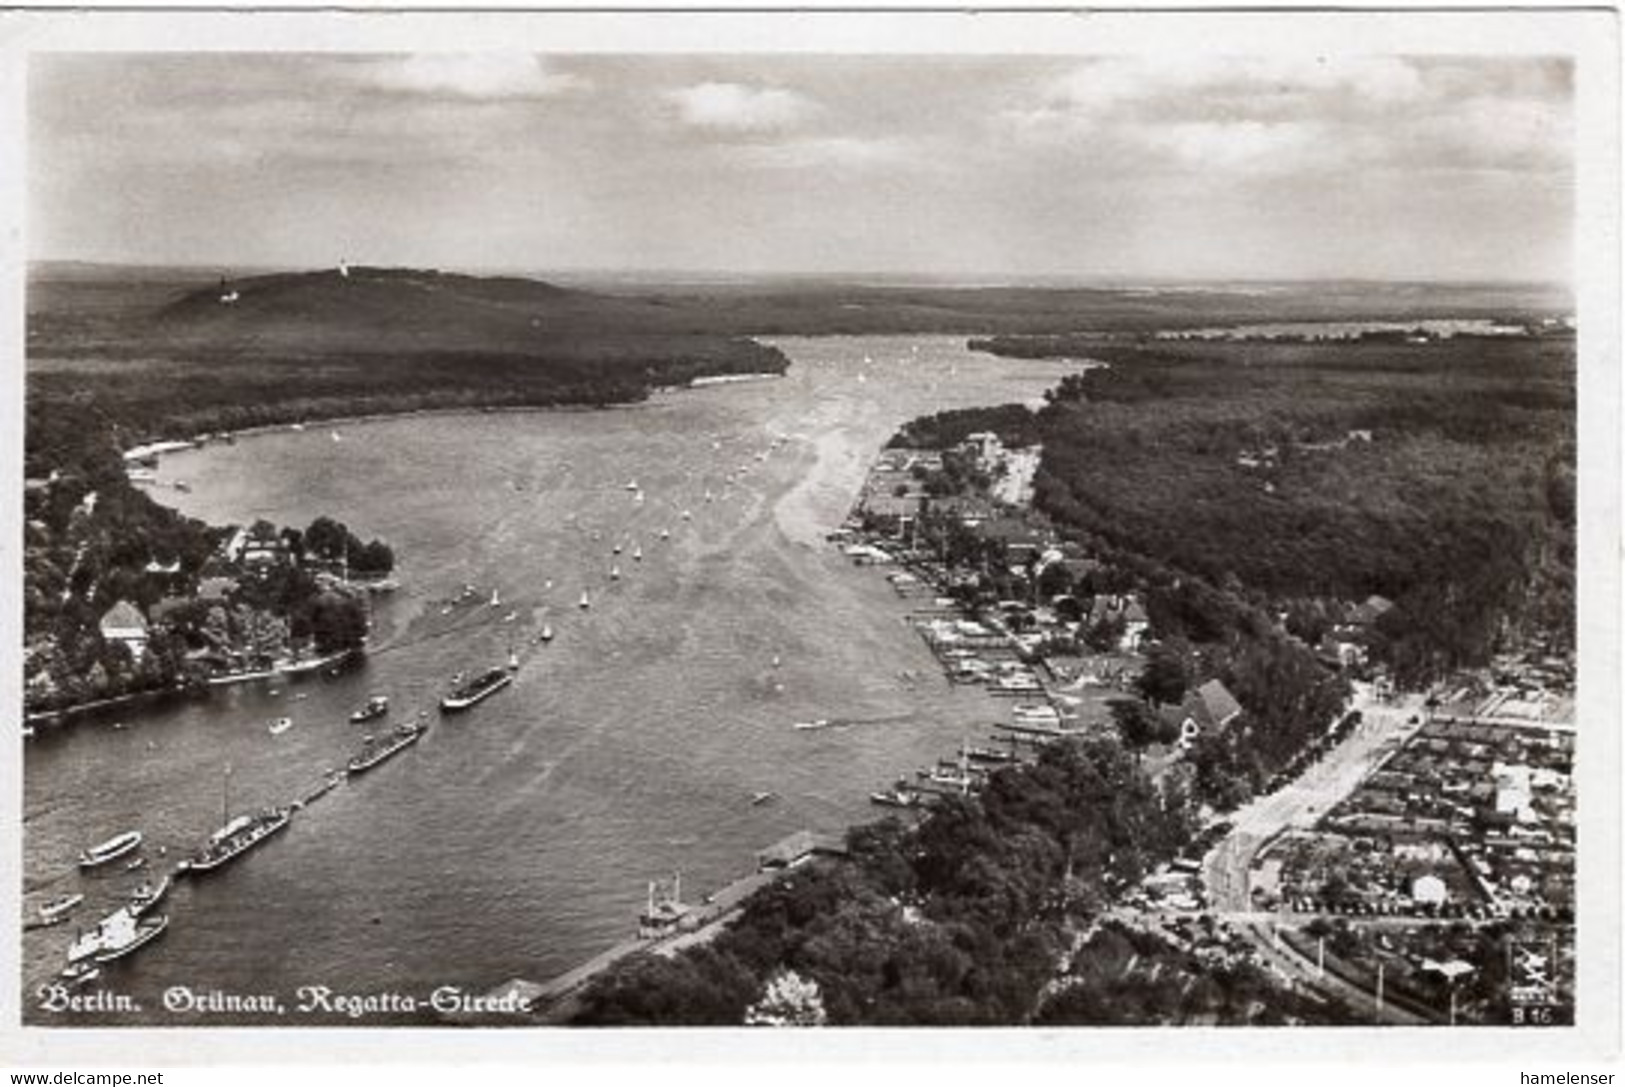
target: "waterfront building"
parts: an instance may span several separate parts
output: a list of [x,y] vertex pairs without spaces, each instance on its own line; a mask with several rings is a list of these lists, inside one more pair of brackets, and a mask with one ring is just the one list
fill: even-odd
[[125,600],[120,600],[100,619],[99,628],[103,639],[111,643],[123,644],[130,652],[133,659],[138,662],[143,658],[148,638],[148,622],[136,606]]

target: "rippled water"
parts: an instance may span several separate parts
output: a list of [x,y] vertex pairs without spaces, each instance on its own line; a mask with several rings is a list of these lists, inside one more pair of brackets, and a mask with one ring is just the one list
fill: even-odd
[[[994,717],[985,693],[950,688],[904,620],[909,608],[874,570],[853,568],[819,537],[842,520],[873,455],[902,421],[941,408],[1034,399],[1071,366],[970,355],[957,338],[786,339],[793,367],[786,378],[665,394],[646,405],[611,411],[418,416],[269,433],[164,458],[159,477],[191,486],[155,492],[190,514],[221,524],[260,517],[298,526],[325,512],[396,547],[403,589],[377,604],[373,654],[350,674],[217,690],[210,698],[87,720],[29,744],[25,765],[25,909],[68,889],[87,892],[77,920],[94,921],[141,880],[189,852],[233,810],[294,800],[342,762],[367,730],[344,719],[372,691],[390,695],[394,720],[431,706],[453,673],[502,663],[512,646],[523,659],[515,684],[469,713],[439,720],[421,743],[312,804],[280,835],[213,876],[181,882],[166,905],[173,924],[159,942],[105,972],[106,989],[132,996],[142,1012],[46,1013],[34,993],[61,965],[73,924],[24,934],[24,1018],[35,1023],[239,1023],[293,1019],[164,1011],[166,989],[274,994],[292,1005],[300,986],[423,996],[441,984],[477,991],[517,976],[545,980],[630,935],[648,881],[680,869],[690,898],[753,869],[755,851],[800,828],[833,832],[872,815],[866,795],[902,772],[935,760]],[[145,831],[148,872],[77,873],[77,850],[131,827]],[[443,609],[465,582],[480,586],[480,601]],[[818,716],[850,726],[799,732],[790,723]],[[286,714],[294,728],[272,737],[267,723]],[[534,643],[544,622],[557,632],[551,646]],[[753,806],[752,793],[772,790],[778,800]]]

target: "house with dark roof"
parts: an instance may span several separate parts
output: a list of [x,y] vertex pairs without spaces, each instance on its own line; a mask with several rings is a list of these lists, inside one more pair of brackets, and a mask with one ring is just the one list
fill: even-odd
[[1214,678],[1189,691],[1179,706],[1166,708],[1161,713],[1163,720],[1178,730],[1180,747],[1189,747],[1199,736],[1216,733],[1222,730],[1243,712],[1243,707],[1220,681]]
[[1048,539],[1045,533],[1020,518],[1012,517],[994,517],[979,526],[976,531],[981,538],[1002,544],[1011,564],[1025,564],[1038,557],[1047,545]]

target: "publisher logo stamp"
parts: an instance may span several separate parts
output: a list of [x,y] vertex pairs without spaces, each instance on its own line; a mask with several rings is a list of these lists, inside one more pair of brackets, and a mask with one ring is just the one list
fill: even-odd
[[1509,1007],[1511,1022],[1514,1026],[1535,1025],[1551,1025],[1562,1021],[1561,1008],[1562,1000],[1558,983],[1558,950],[1556,938],[1547,937],[1535,938],[1515,937],[1509,941],[1508,954]]

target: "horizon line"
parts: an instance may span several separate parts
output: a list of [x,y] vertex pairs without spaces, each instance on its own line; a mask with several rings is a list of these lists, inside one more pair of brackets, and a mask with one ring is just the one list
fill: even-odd
[[[474,276],[565,277],[618,279],[629,282],[733,281],[812,280],[864,285],[864,281],[887,281],[888,285],[905,285],[910,281],[968,287],[1072,285],[1106,289],[1125,289],[1144,286],[1281,286],[1337,283],[1382,286],[1448,286],[1531,287],[1574,292],[1575,286],[1567,280],[1549,279],[1477,277],[1388,277],[1354,274],[1331,274],[1307,276],[1205,275],[1182,277],[1167,273],[1138,275],[1106,273],[985,273],[914,270],[734,270],[710,268],[657,268],[537,267],[510,265],[455,265],[359,262],[348,262],[351,267],[427,271]],[[316,272],[337,267],[337,263],[302,265],[276,263],[152,262],[56,257],[31,258],[24,262],[29,273],[50,266],[76,266],[90,269],[195,272],[200,274]]]

